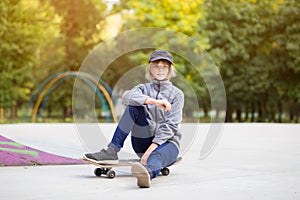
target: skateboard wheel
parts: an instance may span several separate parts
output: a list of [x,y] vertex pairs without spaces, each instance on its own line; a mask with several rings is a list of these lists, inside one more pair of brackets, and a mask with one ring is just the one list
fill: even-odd
[[167,167],[165,167],[162,169],[161,170],[162,175],[166,176],[169,175],[170,171]]
[[101,176],[103,174],[103,170],[101,168],[97,168],[94,170],[94,174],[97,176]]
[[116,174],[115,171],[111,170],[109,170],[106,175],[107,175],[107,177],[112,179],[113,178],[114,178]]

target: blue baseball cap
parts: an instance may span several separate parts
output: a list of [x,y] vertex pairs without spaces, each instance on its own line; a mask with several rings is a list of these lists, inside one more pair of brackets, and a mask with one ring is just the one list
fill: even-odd
[[174,65],[173,59],[171,54],[168,51],[164,50],[155,50],[151,55],[148,62],[151,62],[159,60],[166,60],[173,64]]

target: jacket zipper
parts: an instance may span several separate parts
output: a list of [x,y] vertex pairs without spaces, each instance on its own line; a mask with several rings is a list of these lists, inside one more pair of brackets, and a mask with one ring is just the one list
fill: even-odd
[[158,91],[156,97],[157,100],[158,98],[158,96],[160,92],[160,80],[158,83]]
[[[158,125],[158,118],[157,120],[158,116],[157,118],[158,114],[158,109],[156,105],[155,110],[155,122],[156,120],[155,129],[154,128],[155,132],[154,135],[157,131]],[[160,92],[160,81],[158,81],[158,90],[156,96],[156,100],[158,100],[158,96]]]

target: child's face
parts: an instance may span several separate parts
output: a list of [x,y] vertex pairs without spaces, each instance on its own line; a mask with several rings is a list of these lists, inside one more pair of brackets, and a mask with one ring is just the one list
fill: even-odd
[[150,71],[152,75],[154,78],[155,79],[160,80],[158,81],[166,80],[169,74],[170,66],[170,65],[167,61],[163,60],[159,60],[159,61],[154,62],[152,66],[151,67]]

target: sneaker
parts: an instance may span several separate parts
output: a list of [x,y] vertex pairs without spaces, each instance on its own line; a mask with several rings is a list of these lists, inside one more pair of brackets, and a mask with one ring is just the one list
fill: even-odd
[[92,153],[85,154],[83,157],[86,159],[99,164],[118,164],[119,162],[117,152],[114,148],[110,147],[106,148],[108,149],[102,149],[100,152]]
[[137,162],[132,165],[131,171],[133,176],[137,178],[137,185],[142,188],[150,188],[151,186],[151,181],[149,173],[145,167],[140,163]]

